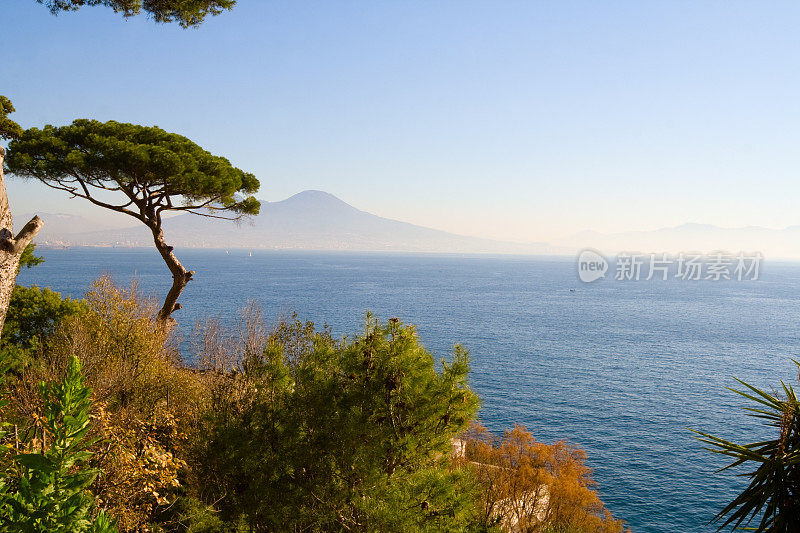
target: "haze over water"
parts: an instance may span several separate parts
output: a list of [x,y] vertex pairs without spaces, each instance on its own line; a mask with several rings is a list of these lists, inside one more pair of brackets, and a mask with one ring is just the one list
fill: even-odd
[[[175,315],[185,335],[190,335],[195,321],[212,315],[234,325],[240,308],[251,298],[262,304],[269,321],[297,312],[301,318],[329,324],[338,335],[359,333],[367,309],[383,320],[396,316],[417,326],[421,339],[437,358],[446,357],[456,341],[469,347],[472,357],[472,384],[484,402],[479,415],[485,425],[498,434],[516,422],[527,426],[540,441],[567,439],[586,450],[605,504],[637,533],[715,531],[707,522],[738,492],[742,482],[713,471],[725,464],[704,450],[686,428],[696,428],[734,440],[755,441],[767,434],[738,410],[743,403],[724,387],[736,385],[732,375],[761,387],[774,388],[780,379],[796,384],[796,369],[790,359],[799,353],[797,318],[800,313],[800,264],[765,262],[759,281],[652,281],[579,283],[573,258],[559,258],[270,252],[178,250],[185,266],[198,272],[181,299],[184,308]],[[94,278],[109,271],[122,286],[136,275],[143,291],[162,298],[171,278],[154,250],[90,249],[44,250],[45,264],[21,272],[18,284],[40,284],[79,298]]]

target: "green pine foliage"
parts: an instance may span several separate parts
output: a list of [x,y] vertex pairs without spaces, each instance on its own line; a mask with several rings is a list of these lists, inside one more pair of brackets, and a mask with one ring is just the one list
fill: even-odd
[[86,450],[91,443],[85,438],[89,428],[89,417],[91,405],[91,389],[84,384],[79,360],[74,357],[70,362],[64,380],[42,384],[40,394],[43,407],[40,438],[34,445],[40,450],[14,454],[11,458],[10,481],[5,483],[10,489],[5,492],[0,507],[0,532],[27,532],[34,533],[57,532],[101,532],[108,533],[116,531],[112,521],[101,512],[94,518],[94,501],[88,490],[99,471],[85,466],[92,454]]
[[19,267],[31,268],[44,262],[44,258],[40,256],[37,256],[34,254],[35,250],[35,244],[30,242],[23,251],[19,261]]
[[174,247],[167,244],[163,229],[164,215],[173,212],[184,212],[213,218],[234,219],[259,214],[260,203],[254,196],[260,185],[254,175],[234,167],[226,158],[213,155],[184,136],[158,128],[117,122],[80,119],[67,126],[26,129],[9,143],[5,165],[18,177],[36,179],[49,187],[86,200],[97,206],[133,217],[147,227],[153,235],[154,244],[172,275],[173,282],[159,314],[161,323],[170,323],[170,315],[182,307],[178,301],[182,291],[193,278],[194,271],[187,270],[173,253]]
[[75,11],[84,6],[104,6],[112,8],[116,13],[122,13],[125,18],[138,15],[143,11],[157,22],[163,23],[178,22],[183,28],[197,26],[208,16],[219,15],[222,11],[232,9],[237,0],[36,0],[41,4],[45,4],[53,14],[65,11]]
[[369,317],[364,334],[354,339],[337,340],[299,321],[283,326],[259,349],[243,354],[238,371],[217,375],[212,404],[200,427],[195,460],[200,491],[210,502],[218,501],[222,517],[231,522],[244,518],[252,531],[329,530],[387,531],[416,530],[444,531],[464,529],[474,516],[474,485],[468,472],[451,470],[448,463],[451,439],[462,431],[477,412],[478,399],[467,386],[468,352],[457,346],[452,362],[442,361],[439,371],[431,354],[420,344],[413,327],[403,326],[396,318],[383,325]]
[[7,117],[7,115],[16,111],[10,99],[0,94],[0,140],[16,139],[21,135],[23,130],[20,125]]
[[[222,210],[245,214],[257,214],[260,204],[252,195],[260,186],[255,176],[232,166],[227,159],[213,155],[185,137],[154,126],[142,126],[114,121],[102,122],[94,120],[80,119],[67,126],[26,129],[9,144],[6,165],[18,177],[39,179],[47,185],[87,199],[83,185],[91,190],[121,193],[126,199],[117,210],[140,219],[153,219],[164,210],[189,211],[204,209]],[[155,213],[139,210],[142,200],[148,200]],[[111,208],[104,201],[95,201],[96,205]]]

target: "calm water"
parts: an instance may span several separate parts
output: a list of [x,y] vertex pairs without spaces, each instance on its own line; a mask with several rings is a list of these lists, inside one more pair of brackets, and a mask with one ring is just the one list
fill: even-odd
[[[566,438],[586,449],[605,503],[617,517],[626,520],[635,532],[714,532],[706,522],[734,496],[742,481],[714,472],[722,463],[703,450],[685,428],[692,427],[735,439],[756,440],[766,434],[738,411],[739,400],[724,387],[735,385],[732,375],[771,389],[781,379],[797,382],[791,358],[799,355],[800,265],[765,263],[760,281],[736,282],[651,281],[578,283],[573,259],[467,257],[283,252],[241,252],[183,250],[178,255],[197,274],[180,299],[185,308],[175,315],[188,333],[196,320],[209,315],[232,321],[247,299],[259,300],[272,320],[297,311],[301,317],[328,324],[340,335],[360,331],[366,309],[383,319],[395,316],[416,325],[424,344],[438,356],[447,356],[455,342],[467,345],[473,357],[472,384],[483,399],[482,422],[497,433],[516,422],[526,425],[543,442]],[[47,262],[20,275],[20,284],[40,284],[79,298],[94,278],[109,272],[122,284],[137,276],[143,290],[164,297],[171,279],[155,250],[73,249],[40,251]]]

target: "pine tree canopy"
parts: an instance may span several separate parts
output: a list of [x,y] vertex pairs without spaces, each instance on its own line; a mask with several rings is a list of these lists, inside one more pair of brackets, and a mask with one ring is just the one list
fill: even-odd
[[218,15],[224,10],[231,10],[235,4],[237,0],[37,0],[38,3],[43,4],[54,14],[64,11],[74,11],[86,6],[102,6],[111,7],[114,11],[128,17],[139,15],[143,10],[157,22],[166,23],[177,22],[184,27],[199,26],[208,15]]
[[[184,211],[202,215],[226,218],[258,214],[260,203],[252,196],[260,185],[254,175],[233,167],[227,159],[213,155],[185,137],[161,129],[111,121],[103,123],[95,120],[80,119],[67,126],[28,129],[10,143],[6,164],[16,176],[37,179],[49,186],[88,200],[97,205],[128,214],[148,224],[160,223],[163,211]],[[119,200],[112,203],[107,192],[117,193]]]
[[0,95],[0,140],[17,138],[21,134],[22,129],[18,124],[7,117],[7,115],[14,112],[15,110],[11,102],[7,97]]
[[154,243],[173,276],[173,283],[158,318],[166,323],[172,313],[182,306],[176,301],[194,273],[183,266],[165,240],[162,224],[162,215],[165,211],[186,212],[208,217],[232,219],[259,214],[260,203],[252,194],[258,190],[259,183],[255,176],[232,166],[227,159],[213,155],[185,137],[161,129],[111,121],[103,123],[95,120],[78,119],[68,126],[27,129],[10,142],[6,162],[10,171],[20,177],[37,179],[48,186],[87,200],[96,205],[132,216],[145,224],[153,234]]

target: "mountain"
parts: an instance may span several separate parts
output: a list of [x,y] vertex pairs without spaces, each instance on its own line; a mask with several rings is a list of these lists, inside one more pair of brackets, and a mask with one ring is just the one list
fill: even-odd
[[[297,194],[283,201],[262,203],[259,215],[237,223],[189,214],[175,216],[164,221],[164,230],[168,243],[177,247],[331,250],[434,252],[469,253],[507,253],[532,254],[553,253],[546,244],[522,244],[463,236],[377,216],[355,208],[331,194],[321,191],[308,190]],[[66,236],[63,231],[57,234],[60,243],[76,245],[101,245],[152,246],[152,238],[144,225],[129,228],[76,231]],[[46,227],[49,218],[44,216]]]
[[[166,219],[164,223],[167,242],[176,247],[380,251],[415,252],[544,254],[571,255],[584,248],[593,248],[605,254],[614,254],[622,251],[648,253],[711,252],[760,252],[769,258],[800,258],[800,226],[772,229],[759,227],[725,228],[712,225],[691,223],[649,231],[633,231],[607,234],[591,231],[584,231],[550,244],[540,243],[523,244],[463,236],[377,216],[358,209],[329,193],[310,189],[278,202],[262,202],[260,214],[238,223],[186,214]],[[40,213],[46,224],[36,242],[53,245],[126,246],[152,246],[152,237],[144,226],[121,215],[117,224],[128,223],[134,226],[123,228],[73,215]],[[31,216],[23,215],[17,220],[28,220]]]
[[[131,218],[131,223],[118,217],[121,223],[114,224],[107,221],[92,220],[79,215],[60,213],[37,213],[46,222],[37,236],[36,241],[41,243],[54,244],[70,244],[74,236],[90,232],[112,231],[131,226],[136,222]],[[14,220],[18,225],[30,220],[35,214],[28,213],[19,216],[15,215]]]
[[770,258],[800,258],[800,226],[792,226],[782,229],[774,229],[752,226],[736,228],[725,228],[707,224],[688,223],[682,225],[649,231],[635,231],[605,234],[591,231],[581,232],[554,243],[564,248],[575,250],[590,247],[606,253],[616,253],[621,251],[651,253],[664,253],[695,252],[710,253],[715,251],[738,252],[759,252]]

